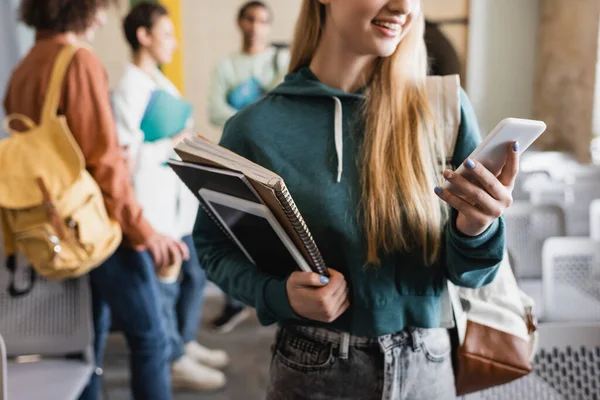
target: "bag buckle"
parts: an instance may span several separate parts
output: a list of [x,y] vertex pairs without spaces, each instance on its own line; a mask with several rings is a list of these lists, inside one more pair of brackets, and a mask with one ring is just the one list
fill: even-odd
[[533,307],[529,306],[525,308],[525,320],[527,327],[529,336],[537,330],[537,320],[534,315],[533,312]]

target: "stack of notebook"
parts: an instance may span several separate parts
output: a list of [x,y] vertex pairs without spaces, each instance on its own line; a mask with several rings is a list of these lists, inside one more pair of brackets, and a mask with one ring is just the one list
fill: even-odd
[[[277,263],[272,263],[271,254],[283,254],[301,270],[314,272],[328,276],[327,268],[314,240],[284,183],[283,179],[276,174],[226,149],[201,138],[196,138],[179,143],[174,149],[183,161],[169,160],[169,164],[186,185],[198,198],[202,207],[227,236],[238,246],[248,259],[268,272],[278,274],[277,270],[285,260],[278,259]],[[255,237],[260,235],[262,246],[256,246],[256,241],[247,241],[250,233]]]

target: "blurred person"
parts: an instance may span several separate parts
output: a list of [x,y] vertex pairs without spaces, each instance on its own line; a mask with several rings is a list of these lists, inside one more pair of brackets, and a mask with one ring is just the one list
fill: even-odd
[[289,52],[280,46],[272,46],[269,41],[273,16],[272,11],[263,1],[250,1],[241,6],[238,12],[237,19],[238,27],[242,35],[242,45],[241,52],[233,54],[220,62],[213,73],[209,96],[209,115],[210,121],[215,127],[220,127],[239,110],[257,100],[273,87],[278,84],[285,73],[289,62]]
[[163,304],[163,313],[171,346],[170,357],[173,388],[200,391],[218,389],[225,385],[225,375],[215,369],[225,367],[228,362],[227,354],[219,350],[210,350],[196,342],[203,303],[206,278],[192,245],[191,234],[198,203],[195,197],[165,162],[175,155],[172,148],[183,138],[192,137],[193,120],[189,118],[186,129],[172,137],[145,142],[141,124],[154,91],[162,90],[176,97],[181,97],[179,91],[160,70],[158,66],[170,63],[177,46],[173,23],[166,9],[158,3],[142,2],[133,7],[123,21],[124,34],[132,52],[132,62],[127,64],[122,78],[113,95],[113,104],[120,142],[126,149],[132,172],[132,178],[137,200],[141,206],[147,219],[157,231],[186,243],[190,251],[190,258],[174,268],[173,272],[159,278]]
[[[448,279],[458,286],[476,288],[492,282],[503,257],[505,242],[503,211],[511,205],[513,184],[518,170],[518,143],[511,143],[503,170],[497,177],[469,156],[481,140],[476,116],[466,93],[458,90],[461,117],[454,150],[446,164],[445,137],[429,107],[427,84],[427,56],[423,39],[424,23],[420,0],[303,0],[292,46],[290,72],[281,85],[231,118],[226,125],[220,145],[282,176],[329,268],[330,277],[298,271],[273,277],[251,263],[201,209],[193,233],[197,253],[208,277],[227,293],[255,308],[261,325],[279,324],[272,353],[266,400],[334,399],[435,400],[456,398],[449,331],[442,326],[444,289]],[[264,238],[250,235],[238,240],[250,246]],[[457,173],[446,166],[464,164],[465,172]],[[439,186],[448,180],[448,189]]]
[[[129,175],[119,144],[110,103],[107,74],[101,62],[91,49],[85,46],[77,50],[67,70],[57,113],[63,115],[83,155],[87,169],[100,187],[109,216],[120,224],[124,237],[122,245],[107,261],[89,273],[93,307],[95,371],[81,398],[86,400],[99,398],[105,343],[111,321],[111,313],[123,330],[130,352],[131,389],[134,399],[141,400],[171,398],[171,386],[169,378],[168,344],[160,313],[159,292],[155,269],[161,271],[178,259],[189,259],[187,244],[156,231],[145,218],[130,183]],[[55,59],[64,46],[93,41],[96,31],[104,25],[110,0],[23,0],[20,9],[21,21],[36,30],[36,43],[15,69],[9,82],[4,104],[7,114],[20,113],[38,123]]]
[[[209,106],[208,113],[211,124],[217,127],[222,128],[227,120],[244,107],[256,101],[280,82],[287,69],[289,62],[289,53],[285,46],[275,46],[270,44],[269,39],[273,16],[269,7],[263,1],[251,1],[242,5],[238,11],[237,20],[238,27],[242,35],[242,51],[232,55],[221,61],[216,68],[212,77],[208,102]],[[222,313],[212,323],[212,327],[215,332],[224,333],[229,332],[250,315],[250,310],[241,303],[227,296]]]

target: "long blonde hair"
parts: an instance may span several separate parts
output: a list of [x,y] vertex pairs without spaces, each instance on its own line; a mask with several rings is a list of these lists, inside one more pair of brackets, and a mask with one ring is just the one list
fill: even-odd
[[[364,107],[365,135],[362,153],[358,161],[361,171],[362,197],[362,211],[368,246],[368,263],[378,264],[381,250],[386,252],[421,250],[425,263],[431,265],[438,259],[442,243],[442,231],[447,212],[432,191],[440,180],[440,160],[445,160],[443,139],[428,105],[426,90],[427,55],[423,37],[425,20],[421,14],[414,18],[409,31],[390,57],[378,59],[372,79],[367,89]],[[291,53],[290,72],[294,72],[310,64],[319,44],[325,23],[326,9],[318,0],[304,0],[296,27]]]

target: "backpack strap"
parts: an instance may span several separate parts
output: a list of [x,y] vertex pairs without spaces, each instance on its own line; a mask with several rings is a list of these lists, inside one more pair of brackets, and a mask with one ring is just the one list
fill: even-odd
[[0,219],[5,253],[7,254],[6,265],[9,275],[9,288],[8,286],[9,295],[14,298],[23,296],[30,292],[35,284],[36,276],[34,269],[30,266],[28,268],[28,286],[22,289],[18,289],[16,286],[17,258],[16,253],[16,247],[14,242],[14,238],[11,231],[8,226],[8,222],[4,211],[0,207]]
[[77,50],[84,46],[81,44],[73,43],[65,45],[59,53],[56,59],[53,67],[49,84],[46,91],[45,99],[41,115],[41,121],[42,123],[56,117],[58,110],[59,103],[63,87],[64,78],[71,61]]
[[459,127],[461,122],[460,89],[460,80],[458,75],[449,75],[447,76],[431,76],[427,77],[426,84],[429,100],[430,109],[434,116],[438,122],[444,138],[445,144],[445,151],[448,163],[452,159],[458,135]]
[[34,287],[37,275],[33,267],[30,264],[27,268],[28,282],[27,286],[22,289],[18,289],[16,285],[17,260],[17,256],[14,254],[7,257],[6,266],[9,272],[9,295],[14,298],[21,297],[29,293]]

